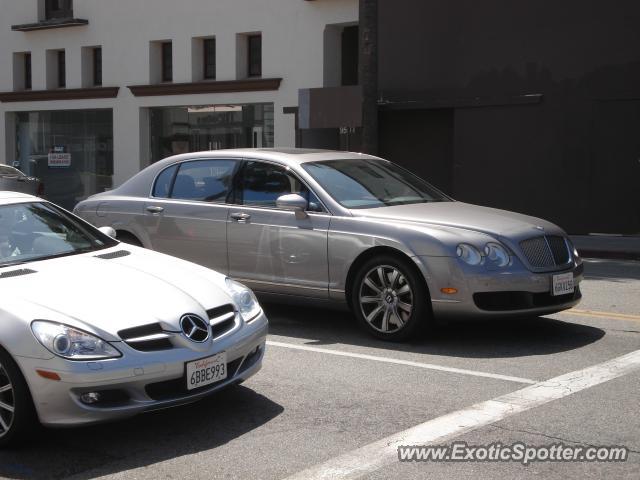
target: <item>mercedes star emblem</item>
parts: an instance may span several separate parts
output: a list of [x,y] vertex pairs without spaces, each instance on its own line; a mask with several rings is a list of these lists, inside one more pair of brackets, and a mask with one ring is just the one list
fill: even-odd
[[184,314],[180,320],[180,327],[187,338],[194,342],[199,343],[205,342],[209,337],[209,326],[207,322],[200,317],[194,314]]

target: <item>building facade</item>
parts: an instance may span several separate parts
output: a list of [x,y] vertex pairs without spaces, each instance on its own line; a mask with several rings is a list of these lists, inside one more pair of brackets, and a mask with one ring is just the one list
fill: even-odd
[[463,0],[398,0],[379,3],[379,49],[380,153],[392,159],[401,160],[459,200],[518,211],[553,220],[571,233],[601,233],[640,234],[640,28],[640,3],[636,1],[570,0],[557,1]]
[[[412,170],[458,200],[521,212],[554,221],[571,233],[591,233],[640,234],[640,22],[640,3],[636,0],[620,0],[613,3],[602,0],[482,0],[378,0],[377,6],[377,57],[378,153]],[[343,147],[345,134],[354,149],[358,149],[359,128],[339,128],[357,115],[350,114],[333,123],[333,131],[308,129],[299,136],[302,146]],[[331,93],[311,90],[311,120],[332,118],[336,105],[346,105],[345,101],[316,101]],[[362,6],[371,7],[375,0],[360,1]],[[366,25],[361,11],[361,28]]]
[[[640,4],[633,0],[618,0],[614,7],[603,0],[581,0],[512,2],[508,0],[394,0],[189,0],[179,3],[162,0],[0,0],[0,160],[41,178],[50,199],[68,207],[87,195],[117,186],[154,160],[185,151],[239,147],[302,146],[360,151],[364,108],[376,103],[378,153],[414,171],[457,199],[548,218],[572,233],[640,234]],[[361,75],[367,57],[376,59],[376,99]],[[375,53],[370,43],[361,49],[362,36],[376,31]],[[377,7],[373,16],[358,11],[360,5]]]
[[358,0],[305,1],[301,0],[186,0],[182,2],[137,0],[2,0],[0,22],[0,141],[0,163],[12,164],[44,181],[46,196],[68,208],[84,197],[117,186],[150,163],[170,155],[187,151],[240,147],[294,146],[296,136],[295,117],[285,112],[288,107],[297,105],[299,88],[328,86],[340,69],[341,53],[339,40],[344,29],[358,23]]

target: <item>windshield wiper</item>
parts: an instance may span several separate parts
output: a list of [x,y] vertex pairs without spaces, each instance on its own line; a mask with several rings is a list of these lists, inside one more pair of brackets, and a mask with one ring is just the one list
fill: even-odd
[[32,260],[21,260],[17,261],[7,263],[1,264],[0,263],[0,268],[12,267],[15,266],[25,264],[30,262]]
[[44,256],[21,260],[7,263],[0,265],[0,268],[2,268],[24,264],[34,262],[58,258],[80,254],[87,253],[103,249],[108,247],[102,246],[90,246],[71,251],[65,252]]

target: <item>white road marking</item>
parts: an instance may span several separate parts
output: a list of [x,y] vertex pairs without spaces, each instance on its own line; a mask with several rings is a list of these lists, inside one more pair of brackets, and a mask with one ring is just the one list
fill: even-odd
[[380,362],[421,368],[431,370],[495,379],[520,383],[533,384],[537,383],[535,380],[486,372],[455,368],[431,364],[384,357],[320,348],[303,345],[273,341],[267,341],[267,345],[272,346],[300,350],[346,357],[375,361]]
[[397,447],[404,445],[424,445],[443,442],[471,431],[575,393],[631,373],[640,369],[640,350],[588,368],[562,375],[513,392],[434,419],[337,457],[293,475],[287,480],[355,479],[398,461]]

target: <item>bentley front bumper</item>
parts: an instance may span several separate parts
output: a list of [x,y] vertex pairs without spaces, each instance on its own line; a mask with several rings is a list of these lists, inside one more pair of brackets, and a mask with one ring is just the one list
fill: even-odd
[[[578,304],[581,298],[580,283],[583,278],[583,264],[575,262],[563,270],[543,273],[532,273],[516,260],[509,268],[488,270],[463,265],[458,259],[449,257],[415,257],[416,263],[425,275],[430,290],[432,307],[436,318],[453,317],[490,317],[528,315],[543,315],[565,310]],[[553,288],[554,276],[572,274],[574,291],[559,295],[554,295]],[[452,288],[457,291],[453,294],[443,292]]]

